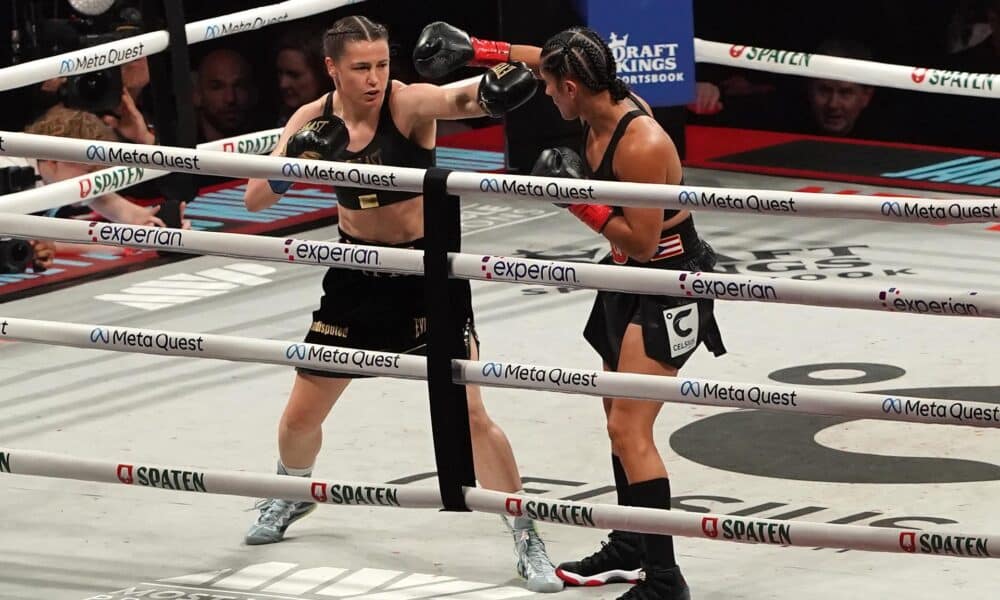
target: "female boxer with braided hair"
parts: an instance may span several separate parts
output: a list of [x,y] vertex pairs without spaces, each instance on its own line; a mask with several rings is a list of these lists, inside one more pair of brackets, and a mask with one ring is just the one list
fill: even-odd
[[[526,101],[537,89],[533,74],[521,65],[488,72],[478,84],[449,89],[427,84],[406,85],[389,79],[389,50],[387,29],[362,16],[351,16],[338,20],[325,35],[326,68],[337,90],[299,108],[287,122],[274,154],[302,158],[421,168],[433,166],[437,120],[497,115]],[[324,294],[305,340],[309,343],[401,353],[424,354],[426,347],[426,313],[422,277],[329,268],[323,280]],[[421,249],[424,226],[420,193],[336,186],[341,242]],[[322,423],[354,376],[300,368],[279,425],[279,474],[309,477],[322,442]],[[518,468],[505,433],[487,415],[478,386],[466,387],[476,477],[485,488],[515,493],[522,489]],[[530,518],[520,518],[512,523],[518,572],[535,592],[554,592],[563,589]],[[281,542],[287,527],[313,510],[316,504],[270,498],[259,503],[260,514],[245,538],[248,545]],[[262,210],[276,203],[291,184],[285,181],[249,180],[244,202],[251,211]],[[469,306],[466,338],[471,358],[478,357],[478,343]]]
[[[478,40],[450,26],[432,23],[433,42],[417,48],[416,66],[434,77],[475,60],[479,48],[503,48],[513,60],[523,62],[538,72],[563,119],[581,119],[585,131],[580,155],[567,148],[545,149],[534,166],[533,175],[589,178],[640,183],[681,184],[682,166],[673,141],[650,115],[650,108],[619,79],[611,50],[594,30],[573,27],[549,39],[543,48]],[[713,301],[601,291],[598,295],[583,334],[603,359],[605,370],[668,376],[674,376],[701,343],[718,356],[725,351],[713,314]],[[699,238],[689,211],[579,204],[567,206],[570,212],[610,242],[611,252],[601,263],[689,271],[711,271],[716,259],[710,247]],[[641,569],[645,577],[620,598],[628,600],[690,599],[689,590],[675,559],[672,537],[613,531],[601,550],[579,561],[560,564],[557,574],[570,585],[589,585],[638,580]],[[662,403],[621,398],[605,398],[604,403],[612,449],[612,462],[619,504],[669,510],[670,488],[667,472],[654,441],[653,428]]]

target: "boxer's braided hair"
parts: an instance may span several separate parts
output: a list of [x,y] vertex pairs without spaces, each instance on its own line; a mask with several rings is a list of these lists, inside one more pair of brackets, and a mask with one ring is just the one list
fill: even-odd
[[542,50],[542,69],[560,78],[571,74],[588,88],[594,91],[608,90],[616,103],[629,95],[628,85],[617,76],[617,64],[609,47],[595,31],[584,27],[573,27],[554,36],[547,41]]
[[384,25],[372,21],[364,16],[356,15],[339,19],[325,32],[323,45],[326,56],[336,60],[341,57],[347,44],[351,42],[362,41],[388,40],[388,32]]

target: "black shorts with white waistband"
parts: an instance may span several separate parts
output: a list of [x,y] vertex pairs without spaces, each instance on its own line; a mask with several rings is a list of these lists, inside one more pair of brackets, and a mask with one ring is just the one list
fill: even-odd
[[[627,326],[632,323],[641,325],[645,353],[649,357],[679,369],[684,365],[699,345],[703,344],[717,357],[726,352],[714,314],[714,300],[601,291],[597,295],[583,335],[599,354],[610,370],[617,370],[622,343]],[[660,248],[665,257],[648,263],[639,263],[629,259],[624,262],[621,253],[608,254],[600,264],[625,264],[632,267],[684,271],[712,272],[716,261],[716,255],[710,246],[699,238],[690,218],[663,233]]]
[[[427,314],[425,298],[424,279],[422,275],[405,275],[348,269],[330,268],[323,278],[323,295],[318,309],[313,312],[313,320],[305,339],[305,343],[406,354],[426,355],[427,333]],[[342,232],[340,242],[386,247],[424,249],[423,239],[396,245],[369,242],[352,237]],[[299,366],[297,372],[329,378],[360,378],[369,376],[316,370]],[[467,351],[472,340],[478,342],[470,311],[465,331]]]

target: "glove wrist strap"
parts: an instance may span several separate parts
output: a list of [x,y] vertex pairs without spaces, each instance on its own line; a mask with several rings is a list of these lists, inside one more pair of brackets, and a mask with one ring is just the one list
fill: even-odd
[[597,233],[602,233],[613,215],[613,211],[612,207],[605,205],[579,204],[573,204],[568,207],[570,212]]
[[511,45],[510,43],[500,41],[482,40],[470,37],[474,53],[473,59],[468,66],[485,67],[489,67],[499,63],[508,62],[510,57]]

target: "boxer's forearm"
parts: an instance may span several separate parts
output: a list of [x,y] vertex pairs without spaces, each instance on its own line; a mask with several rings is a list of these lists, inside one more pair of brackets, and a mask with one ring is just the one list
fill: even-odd
[[510,62],[523,62],[533,71],[538,74],[541,62],[541,47],[523,45],[511,45]]

